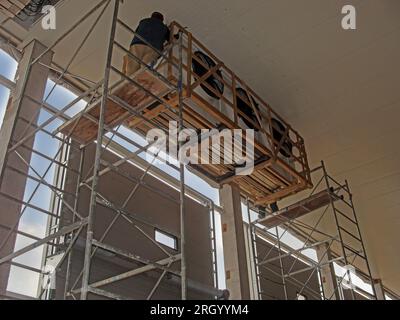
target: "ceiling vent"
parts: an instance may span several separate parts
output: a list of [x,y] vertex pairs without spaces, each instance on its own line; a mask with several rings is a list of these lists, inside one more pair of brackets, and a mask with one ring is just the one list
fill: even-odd
[[[210,69],[215,68],[216,64],[211,58],[202,52],[197,51],[193,54],[197,57],[197,59],[193,58],[192,60],[193,70],[200,78],[206,75]],[[209,86],[215,90],[215,91],[210,90],[203,82],[200,84],[203,90],[210,96],[216,99],[220,99],[220,98],[224,91],[224,84],[217,78],[213,75],[210,75],[205,81]],[[222,72],[218,69],[215,73],[222,79]],[[201,63],[197,60],[198,58],[201,62]]]
[[259,106],[256,102],[252,96],[251,98],[252,102],[250,102],[249,96],[245,90],[241,88],[236,88],[236,101],[238,109],[246,115],[252,122],[249,121],[249,120],[244,117],[240,116],[245,124],[250,128],[251,128],[255,125],[251,122],[257,123],[258,123],[258,120],[256,115],[252,107],[252,105],[258,110],[259,110]]
[[53,5],[53,6],[62,1],[63,0],[0,0],[0,12],[7,17],[13,19],[17,23],[26,29],[29,29],[38,20],[43,16],[42,8],[47,5]]

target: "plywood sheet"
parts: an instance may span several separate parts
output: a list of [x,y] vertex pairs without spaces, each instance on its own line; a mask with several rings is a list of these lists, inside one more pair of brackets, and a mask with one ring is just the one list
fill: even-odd
[[[69,135],[82,144],[86,144],[95,140],[97,136],[101,101],[99,100],[83,112],[79,114],[62,126],[58,131],[64,134]],[[127,80],[125,80],[117,86],[111,91],[111,95],[119,98],[132,108],[132,111],[138,111],[154,103],[156,99],[150,95],[144,90],[139,88]],[[157,78],[150,72],[143,69],[135,75],[134,80],[144,88],[156,96],[162,96],[168,93],[169,89],[164,82]],[[114,128],[132,116],[128,110],[108,98],[105,113],[105,125],[111,128]]]

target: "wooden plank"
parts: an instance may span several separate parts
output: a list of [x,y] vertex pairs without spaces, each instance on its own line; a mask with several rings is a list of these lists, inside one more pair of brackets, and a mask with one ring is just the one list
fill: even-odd
[[257,221],[259,223],[268,228],[276,227],[291,220],[296,219],[305,215],[309,213],[324,207],[330,204],[331,200],[336,201],[340,198],[332,194],[332,190],[327,189],[289,206],[281,210],[275,215],[271,215]]
[[[143,90],[135,86],[127,81],[123,81],[122,83],[112,90],[111,94],[121,99],[131,106],[133,110],[138,110],[155,102],[155,99],[149,95]],[[78,120],[78,124],[72,134],[72,138],[83,144],[94,141],[97,135],[98,125],[92,121],[78,115],[62,126],[58,131],[67,135]],[[168,93],[169,89],[164,82],[156,77],[149,71],[142,69],[134,77],[135,81],[156,96],[162,96]],[[105,124],[110,127],[116,127],[132,116],[127,110],[115,102],[108,100],[105,112]],[[99,119],[100,107],[101,102],[99,100],[86,112],[96,119]]]
[[[160,105],[155,108],[151,110],[144,113],[143,116],[145,118],[148,120],[152,120],[158,117],[162,113],[166,111],[167,109],[164,105]],[[144,122],[145,121],[141,118],[137,117],[133,118],[131,118],[127,120],[126,121],[126,125],[130,128],[134,128],[137,126],[138,126]]]
[[[296,132],[241,80],[204,46],[187,31],[182,29],[184,35],[188,36],[188,47],[184,49],[187,54],[183,67],[187,74],[184,85],[185,107],[183,117],[185,128],[198,129],[212,129],[215,123],[220,123],[229,129],[238,129],[238,114],[244,115],[237,109],[236,100],[236,87],[242,87],[256,100],[260,108],[268,111],[269,116],[267,120],[270,124],[272,116],[282,121],[285,125],[286,134],[296,134],[297,140],[300,144],[296,145],[300,151],[300,158],[296,157],[302,168],[298,170],[299,165],[295,168],[278,158],[256,167],[254,172],[248,176],[231,176],[234,171],[234,166],[230,164],[224,164],[216,165],[212,164],[191,166],[203,176],[211,177],[213,181],[220,185],[234,181],[240,187],[242,194],[248,196],[256,204],[268,204],[305,189],[311,185],[307,160],[303,140]],[[121,106],[109,100],[107,104],[105,115],[105,124],[112,129],[121,123],[145,136],[149,130],[159,126],[164,129],[168,129],[170,121],[179,121],[177,115],[163,105],[152,104],[155,100],[126,80],[110,93],[119,98],[136,110],[141,112],[141,117],[134,116]],[[211,73],[217,78],[221,78],[214,72],[218,69],[224,70],[224,75],[221,80],[226,85],[225,92],[232,92],[233,101],[223,95],[220,99],[233,109],[235,119],[231,120],[227,115],[222,113],[206,99],[190,90],[201,84],[206,86],[215,93],[215,89],[211,88],[205,81]],[[60,132],[67,133],[78,120],[77,130],[71,136],[82,143],[86,144],[96,138],[98,127],[96,121],[99,117],[100,102],[93,105],[86,113],[92,117],[76,117],[61,128]],[[167,96],[170,92],[163,82],[148,71],[142,69],[134,77],[138,83],[166,102],[172,108],[177,109],[178,105],[177,95]],[[216,62],[216,66],[212,68],[202,77],[196,76],[191,71],[192,58],[196,59],[191,51],[200,49],[206,53]],[[262,145],[258,140],[254,142],[256,160],[263,157],[274,158],[274,152],[271,146]],[[168,79],[177,83],[177,79],[172,75],[172,66],[168,62]],[[249,102],[255,112],[260,123],[260,115],[256,109],[254,103],[251,98]],[[176,54],[171,51],[170,55],[171,61],[178,62]],[[205,111],[208,115],[199,114],[199,110]],[[272,135],[266,133],[270,141]],[[215,146],[210,146],[210,154]],[[219,156],[224,157],[223,150]]]

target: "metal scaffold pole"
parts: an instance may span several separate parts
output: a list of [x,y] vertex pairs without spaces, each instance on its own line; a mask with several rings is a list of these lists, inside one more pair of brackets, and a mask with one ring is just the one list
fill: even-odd
[[[352,298],[356,300],[356,291],[361,292],[361,288],[355,288],[349,266],[355,268],[358,274],[372,286],[372,294],[362,292],[373,300],[375,296],[370,269],[352,199],[352,195],[348,186],[348,182],[341,184],[330,176],[323,162],[320,167],[310,171],[314,174],[321,174],[316,185],[308,197],[286,208],[270,214],[265,218],[250,222],[255,231],[254,245],[270,243],[271,247],[263,257],[259,259],[256,251],[254,264],[256,269],[260,269],[260,277],[270,281],[263,273],[269,274],[281,279],[283,288],[283,299],[293,299],[297,298],[289,295],[287,289],[288,285],[297,288],[298,295],[305,292],[314,299],[333,299],[341,289],[344,280],[346,277]],[[331,268],[332,272],[334,263],[346,268],[345,274],[341,276],[336,275],[332,282],[333,287],[328,295],[325,290],[321,285],[318,293],[309,284],[314,275],[322,285],[324,279],[321,273],[321,269]],[[304,246],[295,249],[282,240],[285,234],[293,234],[304,242]],[[314,214],[315,220],[312,224],[308,224],[299,219],[300,215],[290,215],[290,212],[300,212],[295,210],[299,210],[304,214]],[[326,246],[318,257],[318,261],[313,260],[304,254],[307,250],[313,250],[322,245]],[[323,219],[332,219],[334,228],[333,233],[324,231],[322,224]],[[268,288],[261,285],[259,289],[259,296],[276,299],[268,294]],[[358,250],[352,247],[344,236],[344,233],[360,246]],[[294,277],[305,272],[311,272],[305,281],[300,281]],[[295,264],[299,261],[303,261],[303,265],[310,265],[294,271]],[[355,227],[355,235],[350,232],[342,220]],[[350,213],[346,213],[340,206],[346,207]],[[277,256],[270,257],[275,249]],[[360,259],[359,263],[355,264],[356,258]],[[280,272],[276,272],[273,268],[278,268]],[[288,264],[289,257],[293,262]],[[367,273],[360,269],[365,268]],[[316,204],[316,199],[321,202]],[[274,264],[277,260],[279,265]]]
[[112,24],[109,38],[103,87],[103,94],[101,103],[96,148],[93,172],[93,177],[89,211],[88,215],[87,234],[85,249],[84,266],[82,281],[82,285],[81,300],[86,300],[89,292],[90,270],[92,249],[94,217],[96,208],[97,196],[97,186],[99,178],[100,162],[102,152],[103,144],[105,113],[107,107],[110,77],[113,52],[113,44],[116,32],[116,31],[120,0],[114,0]]
[[[143,116],[141,110],[113,94],[113,90],[124,81],[179,117],[179,130],[184,128],[184,106],[183,69],[184,36],[181,29],[178,41],[173,40],[162,53],[148,44],[169,67],[177,69],[178,79],[173,81],[123,47],[116,39],[118,26],[148,43],[119,18],[120,0],[102,0],[41,54],[29,64],[29,68],[39,65],[52,71],[57,70],[58,76],[48,95],[41,101],[24,94],[21,95],[39,108],[31,119],[17,118],[26,129],[7,149],[8,154],[15,154],[32,172],[25,175],[38,184],[25,202],[1,191],[1,195],[23,207],[15,223],[1,243],[5,246],[13,234],[28,236],[34,240],[31,245],[1,257],[0,264],[8,263],[30,270],[34,269],[11,261],[16,258],[41,246],[45,246],[44,263],[54,256],[60,257],[56,267],[57,272],[65,270],[65,279],[62,295],[63,299],[88,300],[89,294],[113,299],[126,299],[130,298],[104,290],[104,286],[150,272],[160,272],[151,290],[145,297],[152,300],[164,280],[181,286],[181,299],[188,299],[188,289],[222,299],[227,297],[226,291],[200,284],[187,277],[187,266],[185,200],[186,192],[198,199],[205,208],[210,208],[210,199],[185,186],[185,165],[182,160],[178,166],[168,162],[169,167],[179,172],[180,179],[176,181],[179,198],[168,195],[159,188],[146,183],[145,179],[153,169],[161,150],[154,152],[155,142],[143,146],[130,136],[122,134],[119,126],[110,126],[106,119],[109,102],[116,104],[129,115],[166,132],[165,128],[154,120]],[[153,235],[146,228],[163,231],[163,228],[132,211],[127,207],[139,189],[143,188],[178,206],[180,226],[178,231],[164,231],[177,238],[179,253],[172,253],[154,239]],[[93,81],[80,75],[73,74],[68,70],[94,31],[107,9],[113,10],[105,62],[104,75],[102,80]],[[155,261],[105,243],[112,230],[122,221],[142,236],[166,256]],[[140,67],[169,88],[168,94],[177,96],[177,102],[168,103],[163,95],[154,94],[134,77],[127,76],[113,65],[114,50],[119,50],[138,63]],[[44,64],[39,60],[65,39],[98,10],[99,12],[63,70],[50,63]],[[100,251],[107,252],[132,262],[137,268],[92,283],[92,273]],[[86,80],[90,85],[85,91],[77,89],[77,97],[63,107],[55,108],[47,100],[65,76]],[[132,189],[121,205],[108,199],[108,195],[99,192],[100,179],[111,172],[132,183]],[[28,208],[49,215],[47,235],[43,238],[37,238],[18,230],[19,221]],[[48,156],[42,151],[26,144],[39,133],[59,143],[58,152],[53,156]],[[97,130],[94,141],[79,144],[74,138],[81,120],[88,120],[96,126]],[[134,177],[123,167],[146,152],[154,159],[141,169],[144,173],[138,178]],[[95,223],[100,207],[115,214],[104,231],[95,237]],[[49,211],[31,203],[40,187],[49,188],[52,201]],[[49,167],[41,174],[20,149],[26,150],[49,162]],[[105,156],[121,149],[116,142],[117,138],[127,144],[134,146],[135,151],[121,154],[121,158],[113,162]],[[215,210],[222,210],[211,201],[213,233],[212,237],[215,259],[214,269],[217,274],[215,228]],[[84,189],[90,193],[88,211],[81,214]],[[86,104],[85,108],[73,117],[69,113],[75,105],[83,100]],[[54,293],[52,289],[42,289],[38,298],[51,299]],[[54,182],[50,183],[46,177],[52,166],[56,167]],[[39,124],[36,118],[43,110],[51,115]],[[60,120],[64,125],[72,124],[66,131],[54,130],[54,123],[58,128]],[[174,46],[178,48],[178,58],[170,56],[166,52],[172,52]],[[100,109],[95,117],[90,111],[96,104]],[[24,173],[8,164],[6,168],[20,174]],[[111,84],[112,75],[120,76],[121,80]],[[94,159],[90,160],[93,151],[87,148],[94,143]],[[181,264],[180,271],[174,267],[175,262]],[[83,266],[78,253],[83,251]],[[179,141],[179,152],[184,143]],[[215,273],[216,287],[219,276]],[[72,186],[72,180],[74,185],[73,190],[65,185]]]
[[[374,281],[372,275],[370,265],[364,243],[363,239],[358,220],[353,201],[353,196],[350,190],[349,184],[347,178],[345,181],[346,189],[349,195],[349,197],[351,208],[353,214],[354,220],[356,223],[357,231],[359,236],[360,242],[361,240],[362,251],[364,254],[367,267],[367,275],[372,285]],[[375,286],[373,284],[372,286],[373,295],[377,300],[377,295]]]
[[250,202],[248,197],[246,201],[247,212],[249,233],[250,241],[251,254],[253,261],[253,272],[250,273],[255,275],[255,279],[253,281],[253,287],[255,281],[255,288],[257,295],[257,300],[262,300],[261,292],[260,287],[260,277],[258,263],[258,257],[256,247],[256,235],[254,231],[253,222],[251,217]]
[[[349,264],[348,258],[346,254],[346,251],[344,246],[344,242],[338,218],[337,213],[333,199],[332,200],[332,196],[330,199],[330,204],[333,210],[333,214],[335,221],[338,236],[340,240],[340,243],[345,265],[347,267]],[[323,169],[325,182],[328,189],[331,188],[329,178],[324,162],[322,161],[321,165]],[[355,300],[355,294],[353,288],[350,270],[347,270],[346,273],[350,283],[350,287],[352,299]]]
[[[186,253],[185,214],[185,167],[183,162],[183,158],[181,153],[184,142],[180,140],[179,145],[178,157],[180,164],[180,211],[181,245],[181,280],[182,300],[187,300],[187,276]],[[179,110],[179,132],[181,132],[184,128],[183,111],[184,113],[183,86],[183,35],[181,31],[179,34],[179,71],[178,88]]]
[[[78,209],[79,197],[80,196],[81,182],[82,175],[84,162],[84,151],[82,148],[79,153],[80,153],[79,167],[78,171],[79,173],[76,179],[77,183],[76,184],[76,189],[74,203],[74,208],[77,212]],[[69,288],[71,272],[72,258],[73,260],[72,254],[72,250],[70,251],[68,255],[67,262],[66,277],[64,287],[64,293],[63,297],[66,301],[69,290]],[[73,222],[75,222],[76,217],[74,215],[72,221]]]

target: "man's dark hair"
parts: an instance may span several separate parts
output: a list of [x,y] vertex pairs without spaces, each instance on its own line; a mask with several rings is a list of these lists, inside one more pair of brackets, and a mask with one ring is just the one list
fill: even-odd
[[162,14],[158,12],[153,12],[151,16],[153,18],[160,19],[158,20],[164,21],[164,17],[163,14]]

